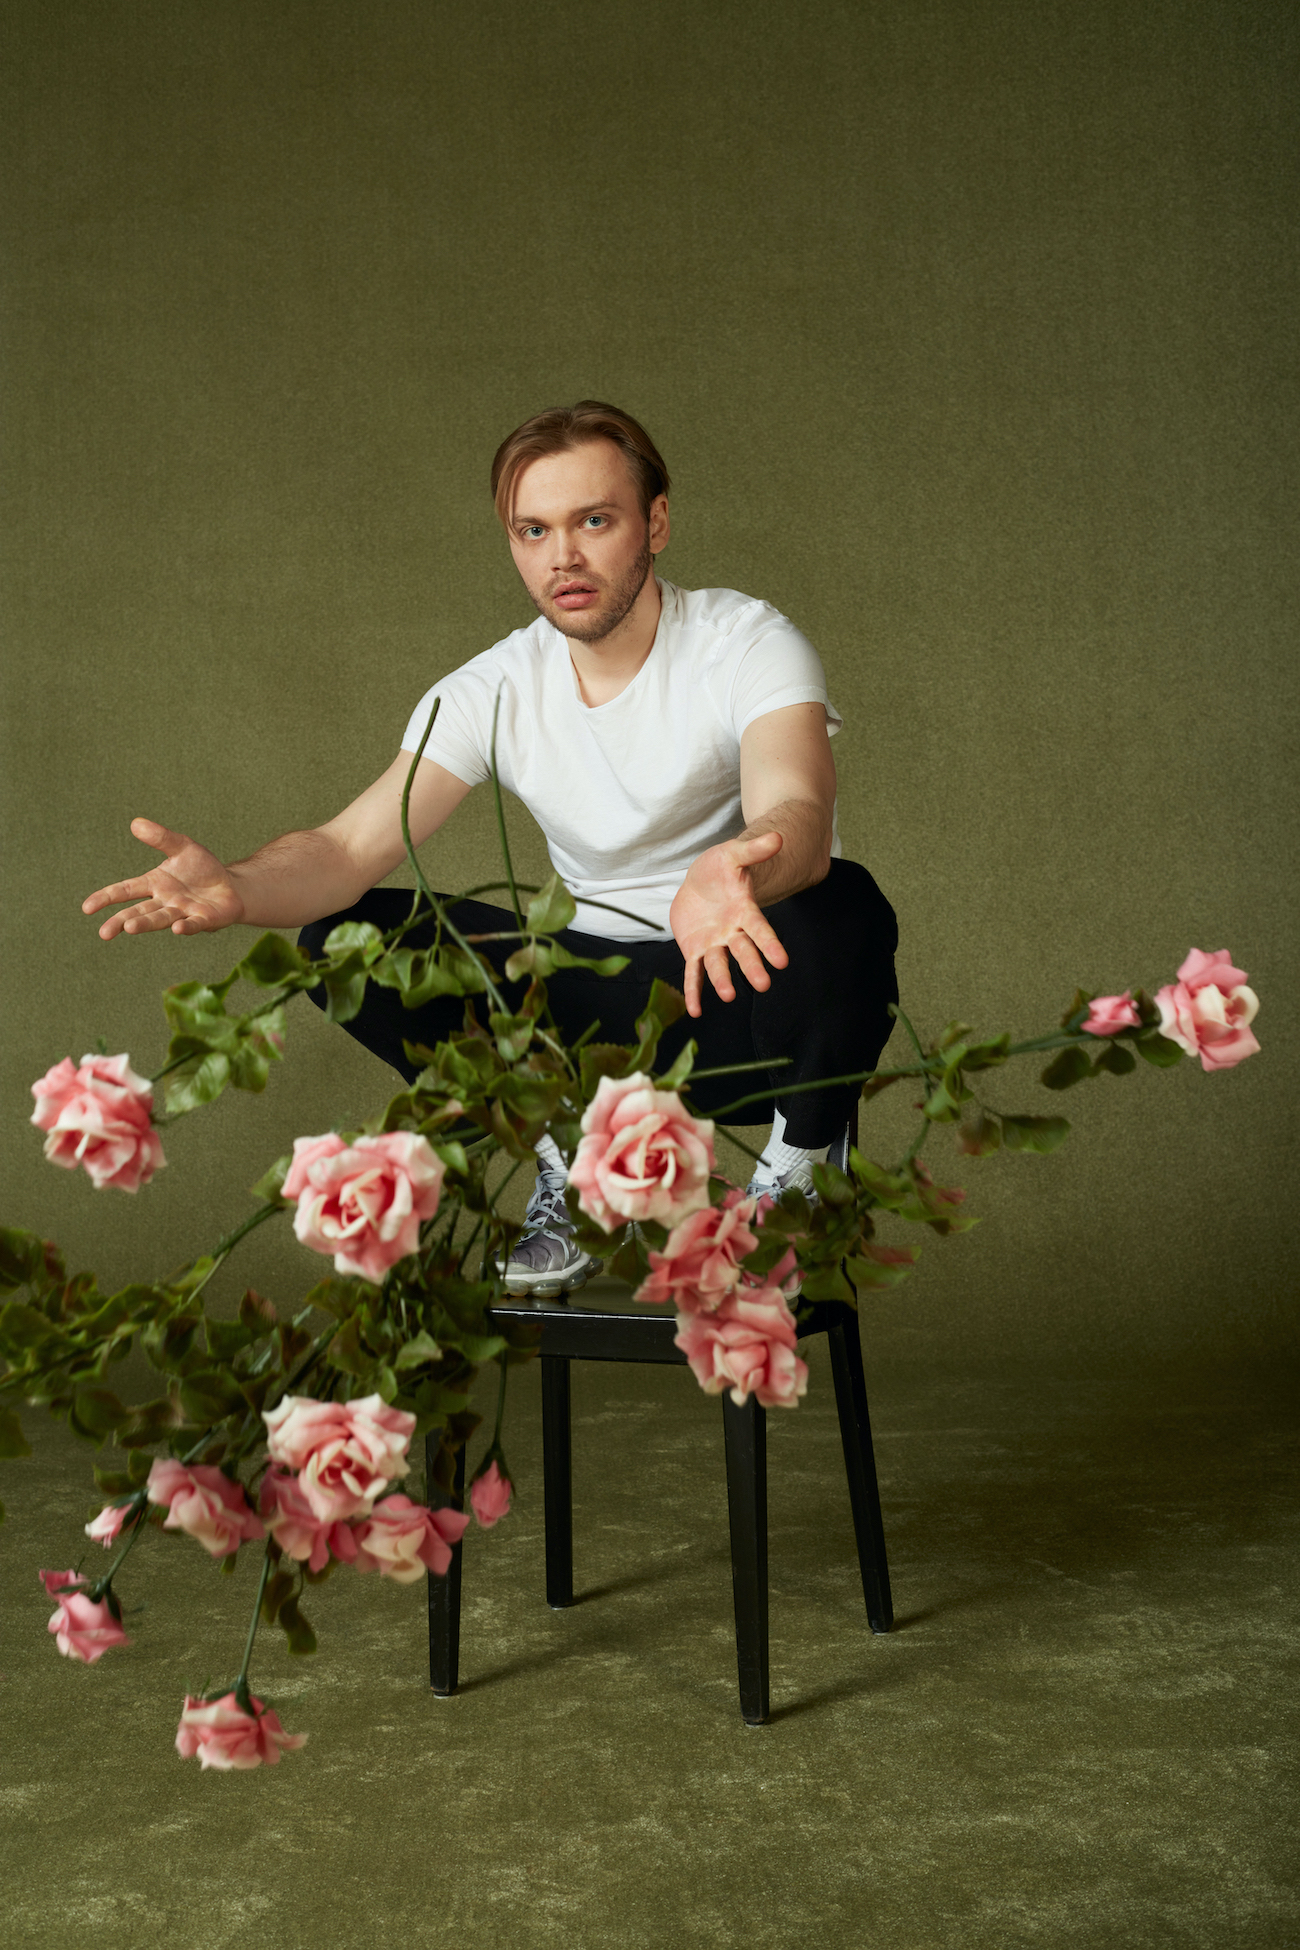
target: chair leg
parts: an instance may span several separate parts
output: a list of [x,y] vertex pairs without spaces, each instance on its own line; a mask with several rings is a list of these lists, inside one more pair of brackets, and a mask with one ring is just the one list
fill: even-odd
[[568,1608],[573,1602],[573,1581],[570,1363],[566,1358],[541,1355],[546,1585],[547,1605],[554,1609]]
[[[429,1572],[427,1577],[431,1689],[437,1696],[451,1696],[457,1692],[462,1576],[462,1544],[458,1542],[452,1547],[450,1567],[442,1577]],[[448,1495],[433,1485],[433,1465],[440,1441],[440,1433],[435,1430],[426,1435],[426,1464],[429,1508],[449,1507],[459,1510],[464,1508],[465,1451],[463,1444],[456,1454],[453,1493]]]
[[727,1393],[723,1398],[723,1408],[739,1686],[742,1715],[746,1725],[762,1725],[769,1717],[769,1679],[766,1437],[765,1412],[752,1398],[738,1408]]
[[889,1632],[893,1623],[892,1598],[857,1319],[848,1309],[842,1322],[830,1327],[828,1338],[848,1484],[867,1614],[873,1633]]

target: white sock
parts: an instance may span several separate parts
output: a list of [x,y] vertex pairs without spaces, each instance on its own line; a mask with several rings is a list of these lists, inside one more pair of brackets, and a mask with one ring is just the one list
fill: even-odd
[[784,1139],[786,1119],[778,1109],[775,1113],[771,1135],[760,1159],[754,1168],[754,1181],[761,1184],[770,1184],[802,1163],[826,1162],[830,1144],[819,1147],[803,1148],[787,1144]]
[[553,1139],[548,1135],[544,1135],[537,1143],[534,1148],[540,1167],[548,1171],[568,1172],[563,1157]]

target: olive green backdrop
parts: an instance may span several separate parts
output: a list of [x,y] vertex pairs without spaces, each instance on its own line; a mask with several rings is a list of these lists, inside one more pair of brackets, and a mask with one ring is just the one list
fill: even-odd
[[[234,1095],[168,1134],[169,1170],[133,1201],[47,1168],[26,1118],[30,1078],[103,1036],[147,1072],[163,1060],[162,985],[223,970],[251,938],[98,942],[79,898],[145,859],[126,822],[146,811],[234,858],[274,832],[327,817],[389,763],[413,703],[431,681],[529,617],[485,491],[494,446],[528,412],[590,394],[643,416],[675,474],[670,578],[738,587],[776,603],[819,645],[847,729],[837,744],[845,850],[869,864],[899,909],[904,1002],[931,1033],[950,1015],[1027,1034],[1052,1023],[1074,989],[1166,981],[1190,945],[1230,948],[1260,991],[1262,1057],[1239,1071],[1109,1078],[1064,1101],[1077,1132],[1061,1155],[965,1165],[980,1231],[928,1246],[919,1280],[871,1309],[875,1358],[960,1362],[1271,1354],[1284,1340],[1293,1287],[1290,1047],[1296,972],[1289,761],[1294,740],[1295,16],[1287,4],[1072,2],[535,6],[247,0],[12,1],[6,12],[6,655],[5,1218],[52,1233],[108,1280],[151,1274],[198,1250],[248,1211],[246,1188],[295,1135],[355,1120],[387,1096],[386,1075],[299,1002],[287,1062],[260,1101]],[[462,886],[493,871],[490,807],[479,793],[426,852],[436,882]],[[286,1300],[316,1273],[288,1234],[251,1243],[237,1273]],[[1003,1108],[1056,1109],[1029,1076],[996,1085]],[[868,1147],[889,1158],[911,1113],[873,1112]],[[523,864],[540,871],[539,839],[515,809]]]

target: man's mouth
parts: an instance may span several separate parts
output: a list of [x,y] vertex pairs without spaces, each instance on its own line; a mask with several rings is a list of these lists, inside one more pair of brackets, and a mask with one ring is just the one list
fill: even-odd
[[573,580],[561,585],[554,593],[552,599],[558,606],[566,610],[578,610],[586,608],[597,599],[597,592],[594,586],[579,580]]

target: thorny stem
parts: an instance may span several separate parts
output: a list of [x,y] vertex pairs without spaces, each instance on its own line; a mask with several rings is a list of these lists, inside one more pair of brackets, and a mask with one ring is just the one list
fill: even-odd
[[248,1684],[248,1671],[260,1619],[261,1606],[271,1566],[271,1538],[268,1537],[264,1558],[240,1671],[233,1687],[238,1705],[251,1716],[252,1712]]
[[499,1449],[506,1396],[508,1367],[505,1357],[501,1354],[498,1358],[499,1374],[499,1382],[494,1434],[490,1452]]
[[524,924],[508,841],[500,783],[496,758],[496,744],[501,695],[499,686],[494,703],[489,759],[498,831],[516,925],[521,931]]
[[491,972],[475,955],[461,932],[450,919],[444,905],[428,885],[410,836],[409,804],[416,768],[432,730],[440,704],[437,699],[409,768],[401,799],[401,827],[408,860],[416,877],[418,890],[427,900],[441,927],[445,927],[452,938],[482,971],[486,988],[498,1012],[506,1013],[504,1003]]
[[138,1541],[145,1527],[145,1514],[147,1506],[147,1491],[142,1487],[136,1494],[137,1511],[130,1521],[130,1533],[126,1542],[116,1555],[107,1570],[89,1588],[88,1595],[92,1602],[98,1602],[109,1587],[118,1569]]
[[218,1243],[213,1256],[213,1264],[195,1287],[190,1290],[192,1297],[197,1297],[229,1255],[237,1243],[253,1230],[270,1218],[287,1209],[280,1201],[269,1202]]

